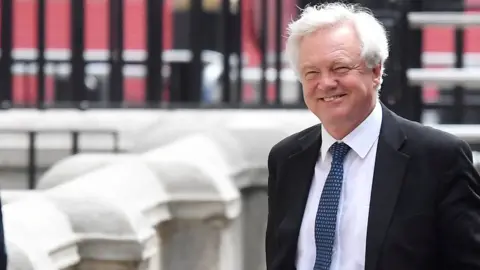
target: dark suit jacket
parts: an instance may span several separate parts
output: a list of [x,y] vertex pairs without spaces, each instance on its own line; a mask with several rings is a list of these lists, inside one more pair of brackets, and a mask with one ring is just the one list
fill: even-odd
[[7,268],[7,258],[6,243],[4,233],[3,220],[3,216],[1,208],[1,200],[0,203],[0,270],[6,270]]
[[7,268],[7,262],[6,245],[4,233],[3,220],[3,216],[1,206],[1,200],[0,203],[0,270],[6,270]]
[[[437,270],[441,269],[458,270],[480,269],[480,177],[472,163],[472,153],[467,143],[451,135],[402,118],[382,106],[383,116],[375,164],[367,233],[365,264],[365,270]],[[268,186],[268,204],[269,210],[266,237],[266,258],[268,270],[294,270],[298,236],[311,182],[321,143],[321,132],[320,125],[316,125],[286,138],[273,147],[268,158],[269,179]]]

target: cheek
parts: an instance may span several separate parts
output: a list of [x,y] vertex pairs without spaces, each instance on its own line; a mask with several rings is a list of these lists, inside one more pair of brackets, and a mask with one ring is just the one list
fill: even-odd
[[356,96],[359,96],[368,95],[368,89],[369,89],[374,86],[372,81],[367,81],[363,78],[356,77],[350,76],[352,77],[346,77],[342,79],[340,83],[342,88],[347,89],[348,89],[350,93]]
[[305,97],[315,97],[316,93],[316,84],[310,83],[304,83],[302,87],[303,87],[303,92]]

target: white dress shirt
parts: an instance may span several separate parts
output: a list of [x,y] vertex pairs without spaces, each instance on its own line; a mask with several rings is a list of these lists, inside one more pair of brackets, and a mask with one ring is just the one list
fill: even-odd
[[[337,218],[336,238],[334,243],[332,259],[330,270],[363,270],[365,265],[366,235],[371,191],[378,139],[382,120],[382,109],[379,101],[369,116],[354,130],[342,140],[351,148],[344,161],[344,177]],[[299,235],[296,266],[297,270],[313,270],[316,256],[316,248],[314,231],[316,214],[323,187],[330,169],[332,158],[328,150],[336,141],[322,126],[322,142],[320,156],[316,164],[313,179],[308,198]]]

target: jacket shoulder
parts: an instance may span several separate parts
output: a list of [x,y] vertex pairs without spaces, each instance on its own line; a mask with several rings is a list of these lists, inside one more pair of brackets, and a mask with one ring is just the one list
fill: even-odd
[[317,124],[298,132],[291,135],[283,139],[274,145],[271,149],[269,155],[269,159],[287,157],[299,147],[298,140],[311,132],[316,129],[319,129],[321,125]]
[[448,132],[439,129],[432,126],[429,126],[419,123],[402,118],[401,117],[399,121],[402,126],[408,137],[414,138],[415,144],[425,145],[442,146],[459,146],[465,142],[458,137]]
[[440,166],[445,166],[449,167],[459,155],[468,157],[468,159],[472,160],[472,152],[468,143],[453,134],[437,128],[433,126],[429,126],[402,118],[400,118],[399,123],[406,134],[407,138],[407,147],[406,151],[414,155],[420,156],[433,162],[433,161]]

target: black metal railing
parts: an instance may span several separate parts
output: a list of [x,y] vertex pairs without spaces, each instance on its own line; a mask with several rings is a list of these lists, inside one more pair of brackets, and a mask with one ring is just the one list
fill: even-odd
[[[457,85],[452,88],[440,88],[440,98],[437,102],[431,103],[423,103],[424,110],[435,110],[439,112],[440,118],[440,122],[446,124],[476,124],[480,123],[480,86],[473,88],[469,88],[461,85]],[[458,26],[453,26],[454,38],[454,59],[453,68],[466,68],[465,57],[465,52],[466,46],[465,41],[467,40],[466,31],[478,27],[478,25],[466,26],[468,27]],[[478,12],[480,7],[478,4],[472,4],[466,5],[467,2],[460,1],[438,6],[430,7],[427,11],[454,11],[458,12],[473,11]]]
[[[70,4],[70,57],[56,58],[47,53],[46,38],[52,30],[45,27],[49,0],[37,0],[37,17],[34,31],[37,37],[36,54],[33,58],[13,55],[13,31],[21,31],[13,24],[14,0],[1,0],[1,11],[0,108],[24,107],[49,108],[54,107],[93,108],[122,108],[135,107],[166,108],[179,107],[188,108],[231,107],[266,108],[304,108],[300,83],[287,74],[288,68],[283,58],[283,40],[286,22],[285,17],[290,18],[295,15],[284,16],[290,7],[297,12],[299,7],[325,1],[291,0],[278,1],[258,0],[185,1],[186,6],[178,6],[184,1],[174,1],[174,7],[161,0],[147,0],[143,2],[145,28],[137,31],[145,31],[145,57],[127,57],[125,26],[129,24],[125,0],[109,0],[106,17],[109,25],[107,32],[97,34],[109,36],[106,57],[87,57],[85,20],[89,3],[85,0],[63,0]],[[423,0],[393,1],[369,0],[351,0],[369,6],[388,28],[392,44],[392,52],[388,63],[381,97],[385,104],[408,118],[420,121],[422,112],[439,105],[426,104],[422,98],[422,87],[409,85],[405,74],[408,68],[422,66],[422,30],[409,28],[407,17],[409,12],[430,10],[429,1]],[[19,65],[32,65],[36,67],[31,73],[36,78],[33,97],[20,99],[18,92],[23,90],[12,82],[15,77],[28,76],[11,67]],[[453,91],[452,122],[463,122],[466,105],[464,88],[458,87]],[[463,30],[456,30],[456,67],[463,67]],[[442,0],[442,6],[455,11],[464,9],[462,1]],[[136,80],[141,80],[143,85],[133,89],[127,86],[134,76]],[[169,32],[173,37],[171,48],[163,47]],[[170,15],[173,19],[173,29],[164,24]],[[47,78],[54,78],[54,86],[46,84]],[[46,100],[49,92],[54,92],[53,100]],[[62,70],[63,75],[55,73],[56,67]],[[132,96],[140,96],[141,100],[132,100]],[[253,53],[246,45],[255,48]],[[85,83],[94,80],[98,84]],[[258,53],[259,58],[251,57]]]
[[111,152],[116,153],[120,152],[119,137],[119,132],[113,129],[99,128],[94,128],[90,129],[86,128],[77,129],[71,128],[52,128],[40,129],[18,128],[0,128],[0,134],[25,134],[28,136],[27,159],[27,181],[28,189],[34,189],[36,185],[37,175],[39,167],[37,162],[38,158],[43,158],[37,154],[43,149],[38,148],[37,139],[40,134],[69,134],[71,139],[70,155],[74,155],[86,151],[80,147],[81,134],[98,135],[108,135],[112,137],[112,145]]
[[[87,0],[64,1],[70,3],[70,59],[54,60],[46,58],[46,37],[48,29],[46,29],[46,18],[53,14],[47,14],[47,8],[48,0],[38,0],[36,30],[37,36],[36,57],[31,58],[13,57],[13,32],[16,28],[13,23],[14,5],[15,0],[1,0],[1,45],[2,53],[0,61],[0,78],[1,86],[0,103],[3,108],[20,107],[33,107],[42,108],[55,106],[72,107],[98,106],[98,100],[94,100],[88,92],[96,89],[88,89],[85,84],[87,64],[104,64],[109,65],[110,71],[108,75],[108,93],[104,96],[107,107],[120,107],[124,101],[124,74],[123,69],[126,64],[138,64],[146,67],[145,83],[146,81],[144,105],[161,102],[163,85],[161,73],[162,61],[162,40],[163,0],[145,0],[146,26],[146,53],[150,56],[143,60],[137,61],[125,61],[122,56],[124,52],[123,40],[124,36],[124,0],[109,1],[109,31],[100,35],[109,35],[108,59],[86,60],[84,56],[85,50],[85,13]],[[32,65],[36,66],[35,76],[37,80],[36,99],[28,102],[19,102],[14,99],[16,89],[14,88],[12,66],[15,64]],[[63,89],[64,93],[58,93],[59,89],[55,89],[57,93],[56,98],[60,99],[49,103],[45,101],[46,91],[45,79],[48,75],[45,71],[48,64],[58,65],[62,63],[68,65],[69,73],[67,86]]]
[[[210,1],[191,1],[190,6],[184,10],[170,8],[174,18],[183,18],[175,21],[175,29],[167,29],[163,25],[166,4],[161,0],[148,0],[144,2],[145,18],[145,52],[148,58],[133,60],[127,60],[123,57],[126,51],[124,42],[126,21],[124,0],[109,0],[108,20],[109,30],[102,35],[108,35],[108,57],[101,59],[86,59],[85,19],[88,2],[84,0],[64,0],[70,3],[70,56],[65,59],[52,59],[47,53],[46,38],[51,30],[46,28],[46,18],[53,14],[47,14],[49,0],[38,0],[36,24],[33,30],[37,37],[34,57],[13,56],[13,31],[20,31],[14,23],[13,18],[15,0],[2,0],[2,5],[0,77],[1,85],[0,106],[5,109],[16,107],[35,107],[39,108],[64,107],[84,108],[99,107],[163,107],[180,106],[185,107],[208,106],[246,106],[281,105],[280,91],[283,81],[278,75],[274,82],[268,81],[265,75],[267,68],[271,68],[266,58],[269,52],[267,36],[272,31],[276,31],[275,48],[275,68],[280,69],[285,66],[281,58],[283,29],[282,23],[283,5],[281,0],[274,5],[277,26],[273,29],[267,28],[271,6],[265,0],[260,12],[262,20],[260,31],[252,38],[259,39],[258,48],[262,55],[259,69],[254,72],[261,72],[260,81],[249,82],[257,99],[253,102],[246,102],[243,77],[244,55],[242,45],[243,5],[247,4],[256,5],[256,1],[247,0],[233,1],[225,0],[212,11],[206,11],[201,6]],[[203,55],[207,50],[220,52],[221,59],[215,63],[223,70],[219,76],[213,80],[218,88],[220,99],[215,102],[206,102],[207,98],[205,76],[206,65],[212,62],[204,59]],[[134,90],[142,93],[144,99],[139,104],[128,101],[125,86],[126,76],[124,68],[135,65],[146,71],[142,78],[145,88]],[[13,82],[15,76],[21,77],[28,75],[15,73],[14,65],[34,66],[35,71],[31,72],[36,78],[33,94],[25,100],[17,100],[15,91],[21,91]],[[164,50],[163,43],[166,31],[170,31],[175,36],[186,35],[183,43],[180,38],[174,37],[175,43],[172,50]],[[48,90],[46,84],[47,77],[52,77],[56,80],[53,101],[46,100]],[[88,71],[88,66],[97,64],[108,66],[108,73],[100,75]],[[93,89],[84,82],[89,76],[101,81],[104,89]],[[48,67],[55,67],[67,64],[66,76],[47,72]],[[186,50],[190,56],[188,60],[179,60],[182,50]],[[270,86],[277,89],[274,94],[275,98],[268,98]],[[202,38],[207,34],[214,38],[216,42]],[[236,59],[236,65],[230,65]],[[302,103],[300,99],[293,103]],[[107,92],[91,94],[100,91]]]

